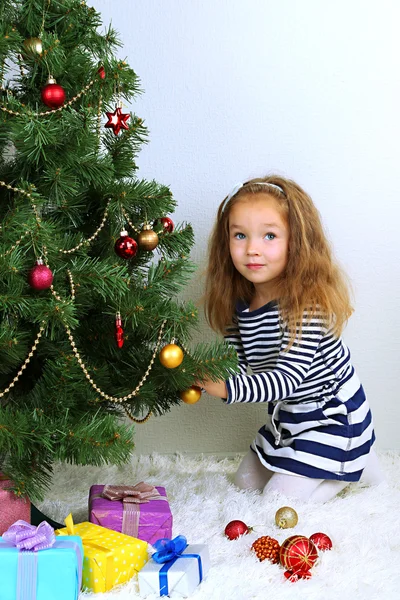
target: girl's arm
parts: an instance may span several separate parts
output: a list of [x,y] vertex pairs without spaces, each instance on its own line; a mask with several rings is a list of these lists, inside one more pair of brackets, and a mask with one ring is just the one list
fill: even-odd
[[[238,327],[234,316],[233,321],[233,325],[227,329],[227,335],[225,336],[225,340],[234,347],[237,353],[238,359],[239,373],[245,375],[247,372],[247,363]],[[209,394],[221,398],[227,398],[228,392],[226,383],[223,379],[217,382],[208,379],[196,383],[201,387]]]
[[227,333],[224,337],[229,344],[234,347],[237,353],[239,370],[240,374],[247,374],[247,362],[245,354],[239,329],[237,323],[235,315],[233,318],[233,324],[227,328]]
[[250,375],[242,374],[230,377],[226,382],[227,392],[227,403],[240,402],[267,402],[280,400],[290,397],[305,379],[309,371],[322,338],[327,333],[321,319],[314,316],[310,322],[303,321],[301,340],[297,337],[289,351],[284,351],[289,341],[289,333],[285,330],[282,340],[281,348],[275,368],[264,372]]

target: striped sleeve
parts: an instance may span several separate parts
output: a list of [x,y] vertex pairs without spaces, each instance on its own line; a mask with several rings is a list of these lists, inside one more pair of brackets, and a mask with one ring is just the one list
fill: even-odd
[[283,334],[281,347],[275,368],[250,375],[241,374],[230,377],[226,382],[228,392],[227,403],[242,402],[269,402],[281,400],[288,398],[292,395],[305,379],[310,369],[322,338],[326,332],[321,318],[314,317],[308,322],[305,314],[303,322],[301,339],[297,336],[290,350],[284,351],[288,344],[290,336],[286,329]]
[[227,330],[227,334],[225,335],[225,339],[230,345],[234,347],[237,353],[238,359],[238,363],[240,374],[246,375],[247,371],[247,363],[243,346],[240,333],[237,322],[236,317],[233,318],[233,323]]

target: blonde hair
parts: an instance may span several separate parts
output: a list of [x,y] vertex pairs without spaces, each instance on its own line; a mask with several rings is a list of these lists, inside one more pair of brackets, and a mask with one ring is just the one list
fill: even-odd
[[[254,294],[254,285],[239,273],[234,266],[230,255],[229,242],[229,216],[231,208],[243,197],[253,194],[266,194],[276,199],[289,227],[289,249],[287,266],[278,285],[278,298],[280,311],[289,329],[291,346],[300,330],[301,338],[301,324],[306,310],[310,319],[317,313],[321,316],[325,324],[336,336],[340,335],[353,310],[350,299],[350,287],[345,274],[334,260],[331,248],[324,232],[319,213],[308,194],[293,181],[278,176],[272,175],[267,177],[253,179],[247,182],[231,197],[226,197],[219,207],[216,222],[210,239],[204,301],[206,318],[213,329],[223,334],[232,322],[237,302],[242,301],[249,304]],[[267,187],[268,183],[278,186],[282,191],[273,186]]]

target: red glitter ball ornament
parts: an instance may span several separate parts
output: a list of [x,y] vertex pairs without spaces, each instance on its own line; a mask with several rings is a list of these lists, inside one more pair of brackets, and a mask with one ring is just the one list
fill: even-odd
[[115,243],[114,249],[117,255],[122,258],[127,259],[133,258],[137,252],[138,246],[136,241],[128,235],[127,231],[121,231],[120,236]]
[[45,265],[43,263],[41,259],[39,259],[29,273],[28,278],[28,282],[31,287],[36,290],[43,290],[48,289],[52,285],[53,279],[53,274],[51,270]]
[[323,551],[332,549],[332,542],[328,535],[324,533],[319,532],[311,535],[309,538],[315,545],[318,549]]
[[318,558],[318,554],[315,544],[308,538],[301,535],[294,535],[286,539],[281,546],[280,553],[280,563],[288,570],[294,573],[298,573],[307,572],[314,564]]
[[104,66],[101,66],[98,70],[97,72],[99,76],[101,79],[105,79],[106,75],[105,69]]
[[52,109],[56,109],[62,106],[65,102],[66,96],[64,89],[58,84],[54,78],[49,78],[46,85],[41,92],[41,98],[45,105]]
[[233,520],[226,525],[224,532],[226,536],[231,540],[238,539],[241,535],[248,534],[253,529],[247,526],[243,521],[239,520]]

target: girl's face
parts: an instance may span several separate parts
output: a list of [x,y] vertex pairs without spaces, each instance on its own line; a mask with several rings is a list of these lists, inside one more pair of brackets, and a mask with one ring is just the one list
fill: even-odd
[[256,195],[243,195],[231,209],[229,216],[229,238],[230,254],[235,267],[246,279],[254,284],[258,296],[274,299],[275,287],[286,267],[288,258],[289,228],[283,212],[279,204],[273,196],[261,193]]

